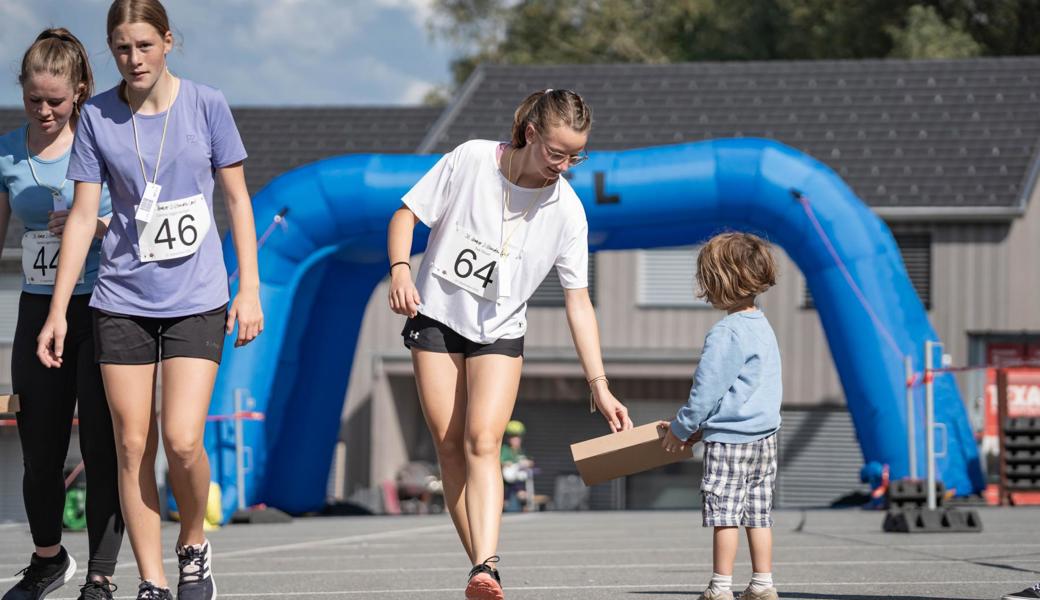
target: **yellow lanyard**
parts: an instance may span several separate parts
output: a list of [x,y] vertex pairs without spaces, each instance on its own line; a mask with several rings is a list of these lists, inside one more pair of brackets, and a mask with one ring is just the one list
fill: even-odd
[[[504,257],[508,257],[508,245],[512,237],[523,224],[524,220],[531,208],[538,204],[538,198],[533,199],[517,218],[518,222],[512,229],[507,236],[504,235],[506,227],[507,212],[513,212],[510,204],[512,179],[511,178],[511,163],[516,150],[510,148],[510,153],[507,163],[507,185],[503,186],[503,206],[502,227],[504,238],[499,254]],[[548,183],[549,179],[547,177],[543,183],[543,188]]]
[[[170,94],[168,100],[161,139],[155,167],[151,183],[156,184],[162,155],[173,99],[176,94],[176,88]],[[135,147],[139,160],[143,177],[146,184],[149,183],[147,177],[143,159],[140,148],[136,124],[135,113],[131,106],[130,111],[134,137]],[[129,94],[128,96],[128,106],[129,104]]]

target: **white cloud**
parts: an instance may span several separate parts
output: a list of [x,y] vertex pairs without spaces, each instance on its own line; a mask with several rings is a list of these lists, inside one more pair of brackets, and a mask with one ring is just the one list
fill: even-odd
[[[0,11],[0,56],[3,60],[3,68],[0,76],[5,76],[9,73],[16,78],[19,70],[22,57],[26,49],[38,33],[48,25],[40,23],[28,5],[5,5]],[[7,85],[9,81],[6,76],[1,85]]]
[[415,80],[406,87],[402,98],[403,104],[418,104],[422,103],[428,93],[437,86],[432,82]]
[[407,10],[412,18],[414,23],[420,28],[424,28],[432,13],[433,5],[433,0],[373,0],[373,4],[382,8],[403,9]]
[[[429,41],[425,27],[434,0],[225,0],[213,3],[202,0],[165,0],[175,33],[182,43],[171,57],[171,67],[180,75],[220,87],[233,105],[326,104],[402,104],[419,102],[431,87],[449,81],[450,50]],[[13,74],[25,45],[32,40],[26,34],[53,24],[71,23],[90,51],[101,90],[113,85],[118,78],[104,42],[104,20],[109,0],[85,0],[69,4],[68,0],[0,1],[0,78],[8,64]],[[20,91],[0,84],[0,105],[20,105]]]

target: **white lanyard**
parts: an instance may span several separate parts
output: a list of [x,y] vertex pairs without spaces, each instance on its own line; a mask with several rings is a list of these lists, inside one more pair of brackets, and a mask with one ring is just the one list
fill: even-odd
[[[175,83],[176,87],[171,91],[168,98],[161,139],[152,180],[148,180],[146,173],[142,154],[141,154],[134,110],[130,107],[132,125],[134,136],[135,148],[138,156],[145,185],[141,200],[135,212],[135,219],[146,224],[150,222],[158,204],[161,188],[157,183],[157,179],[172,106],[173,100],[180,85]],[[130,106],[128,96],[128,107]]]
[[[518,223],[512,229],[507,236],[505,232],[507,216],[507,211],[514,212],[510,205],[511,193],[511,165],[512,159],[515,153],[515,149],[509,149],[512,150],[507,161],[507,185],[503,185],[503,203],[502,230],[501,234],[503,239],[499,254],[503,257],[508,257],[509,253],[508,245],[512,237],[523,224],[528,212],[541,200],[537,197],[530,201],[526,208],[521,212],[517,218]],[[550,180],[547,177],[542,187]]]
[[27,158],[31,174],[36,185],[48,189],[52,195],[52,207],[54,211],[65,210],[65,203],[62,197],[62,191],[68,179],[64,179],[59,187],[55,188],[44,183],[40,180],[33,164],[33,157],[29,145],[29,126],[26,124],[25,139],[25,146]]
[[[150,183],[155,184],[157,181],[157,175],[159,170],[171,109],[173,98],[176,90],[172,90],[169,96],[164,119],[163,130],[152,179]],[[130,107],[132,125],[134,136],[135,147],[139,160],[144,181],[146,185],[149,183],[146,173],[143,159],[140,148],[134,108]],[[128,107],[129,105],[129,96],[128,98]]]

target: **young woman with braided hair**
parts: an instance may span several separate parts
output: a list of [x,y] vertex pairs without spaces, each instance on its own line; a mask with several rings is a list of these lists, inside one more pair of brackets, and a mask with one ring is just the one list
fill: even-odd
[[[515,112],[511,143],[471,139],[444,156],[406,195],[389,223],[388,240],[391,279],[390,310],[408,317],[402,333],[405,345],[411,350],[420,401],[437,450],[448,509],[471,563],[465,598],[472,600],[502,600],[503,592],[497,568],[497,547],[504,496],[499,454],[504,430],[514,407],[520,380],[528,300],[554,266],[564,289],[566,312],[575,346],[595,404],[614,431],[632,427],[626,408],[610,393],[602,361],[596,317],[588,291],[588,227],[582,203],[562,174],[584,160],[592,111],[574,91],[549,89],[529,95]],[[408,261],[414,228],[419,221],[432,228],[424,257],[413,281]]]

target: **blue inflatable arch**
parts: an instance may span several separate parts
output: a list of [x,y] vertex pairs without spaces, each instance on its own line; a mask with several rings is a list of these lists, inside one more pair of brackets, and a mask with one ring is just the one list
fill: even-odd
[[[590,227],[590,250],[650,248],[698,243],[723,228],[754,232],[781,246],[802,270],[812,293],[844,390],[865,460],[890,464],[895,478],[909,474],[903,356],[910,355],[919,370],[925,341],[938,339],[909,280],[896,245],[886,225],[827,166],[794,149],[769,140],[738,139],[612,152],[597,152],[573,174],[572,185],[583,200]],[[400,198],[439,158],[431,155],[355,155],[328,159],[281,175],[254,198],[256,222],[263,225],[288,206],[290,227],[271,236],[259,255],[266,330],[257,342],[240,349],[226,348],[213,399],[211,413],[230,414],[235,388],[248,389],[267,421],[246,427],[246,443],[252,454],[244,488],[247,503],[263,502],[293,513],[321,509],[358,335],[366,304],[387,269],[385,232],[390,215],[400,204]],[[977,450],[961,399],[951,375],[936,377],[936,415],[947,428],[948,453],[938,460],[938,476],[961,495],[981,490],[983,483]],[[214,460],[214,475],[225,491],[225,514],[234,509],[235,466],[230,425],[217,425],[207,435],[207,448]],[[918,471],[924,474],[922,402],[918,402]],[[802,204],[793,197],[792,189],[804,194],[822,231],[833,246],[829,248]],[[425,247],[427,230],[416,228],[415,251]],[[866,310],[847,278],[852,277],[874,314]],[[224,252],[232,264],[235,252],[227,239]]]

